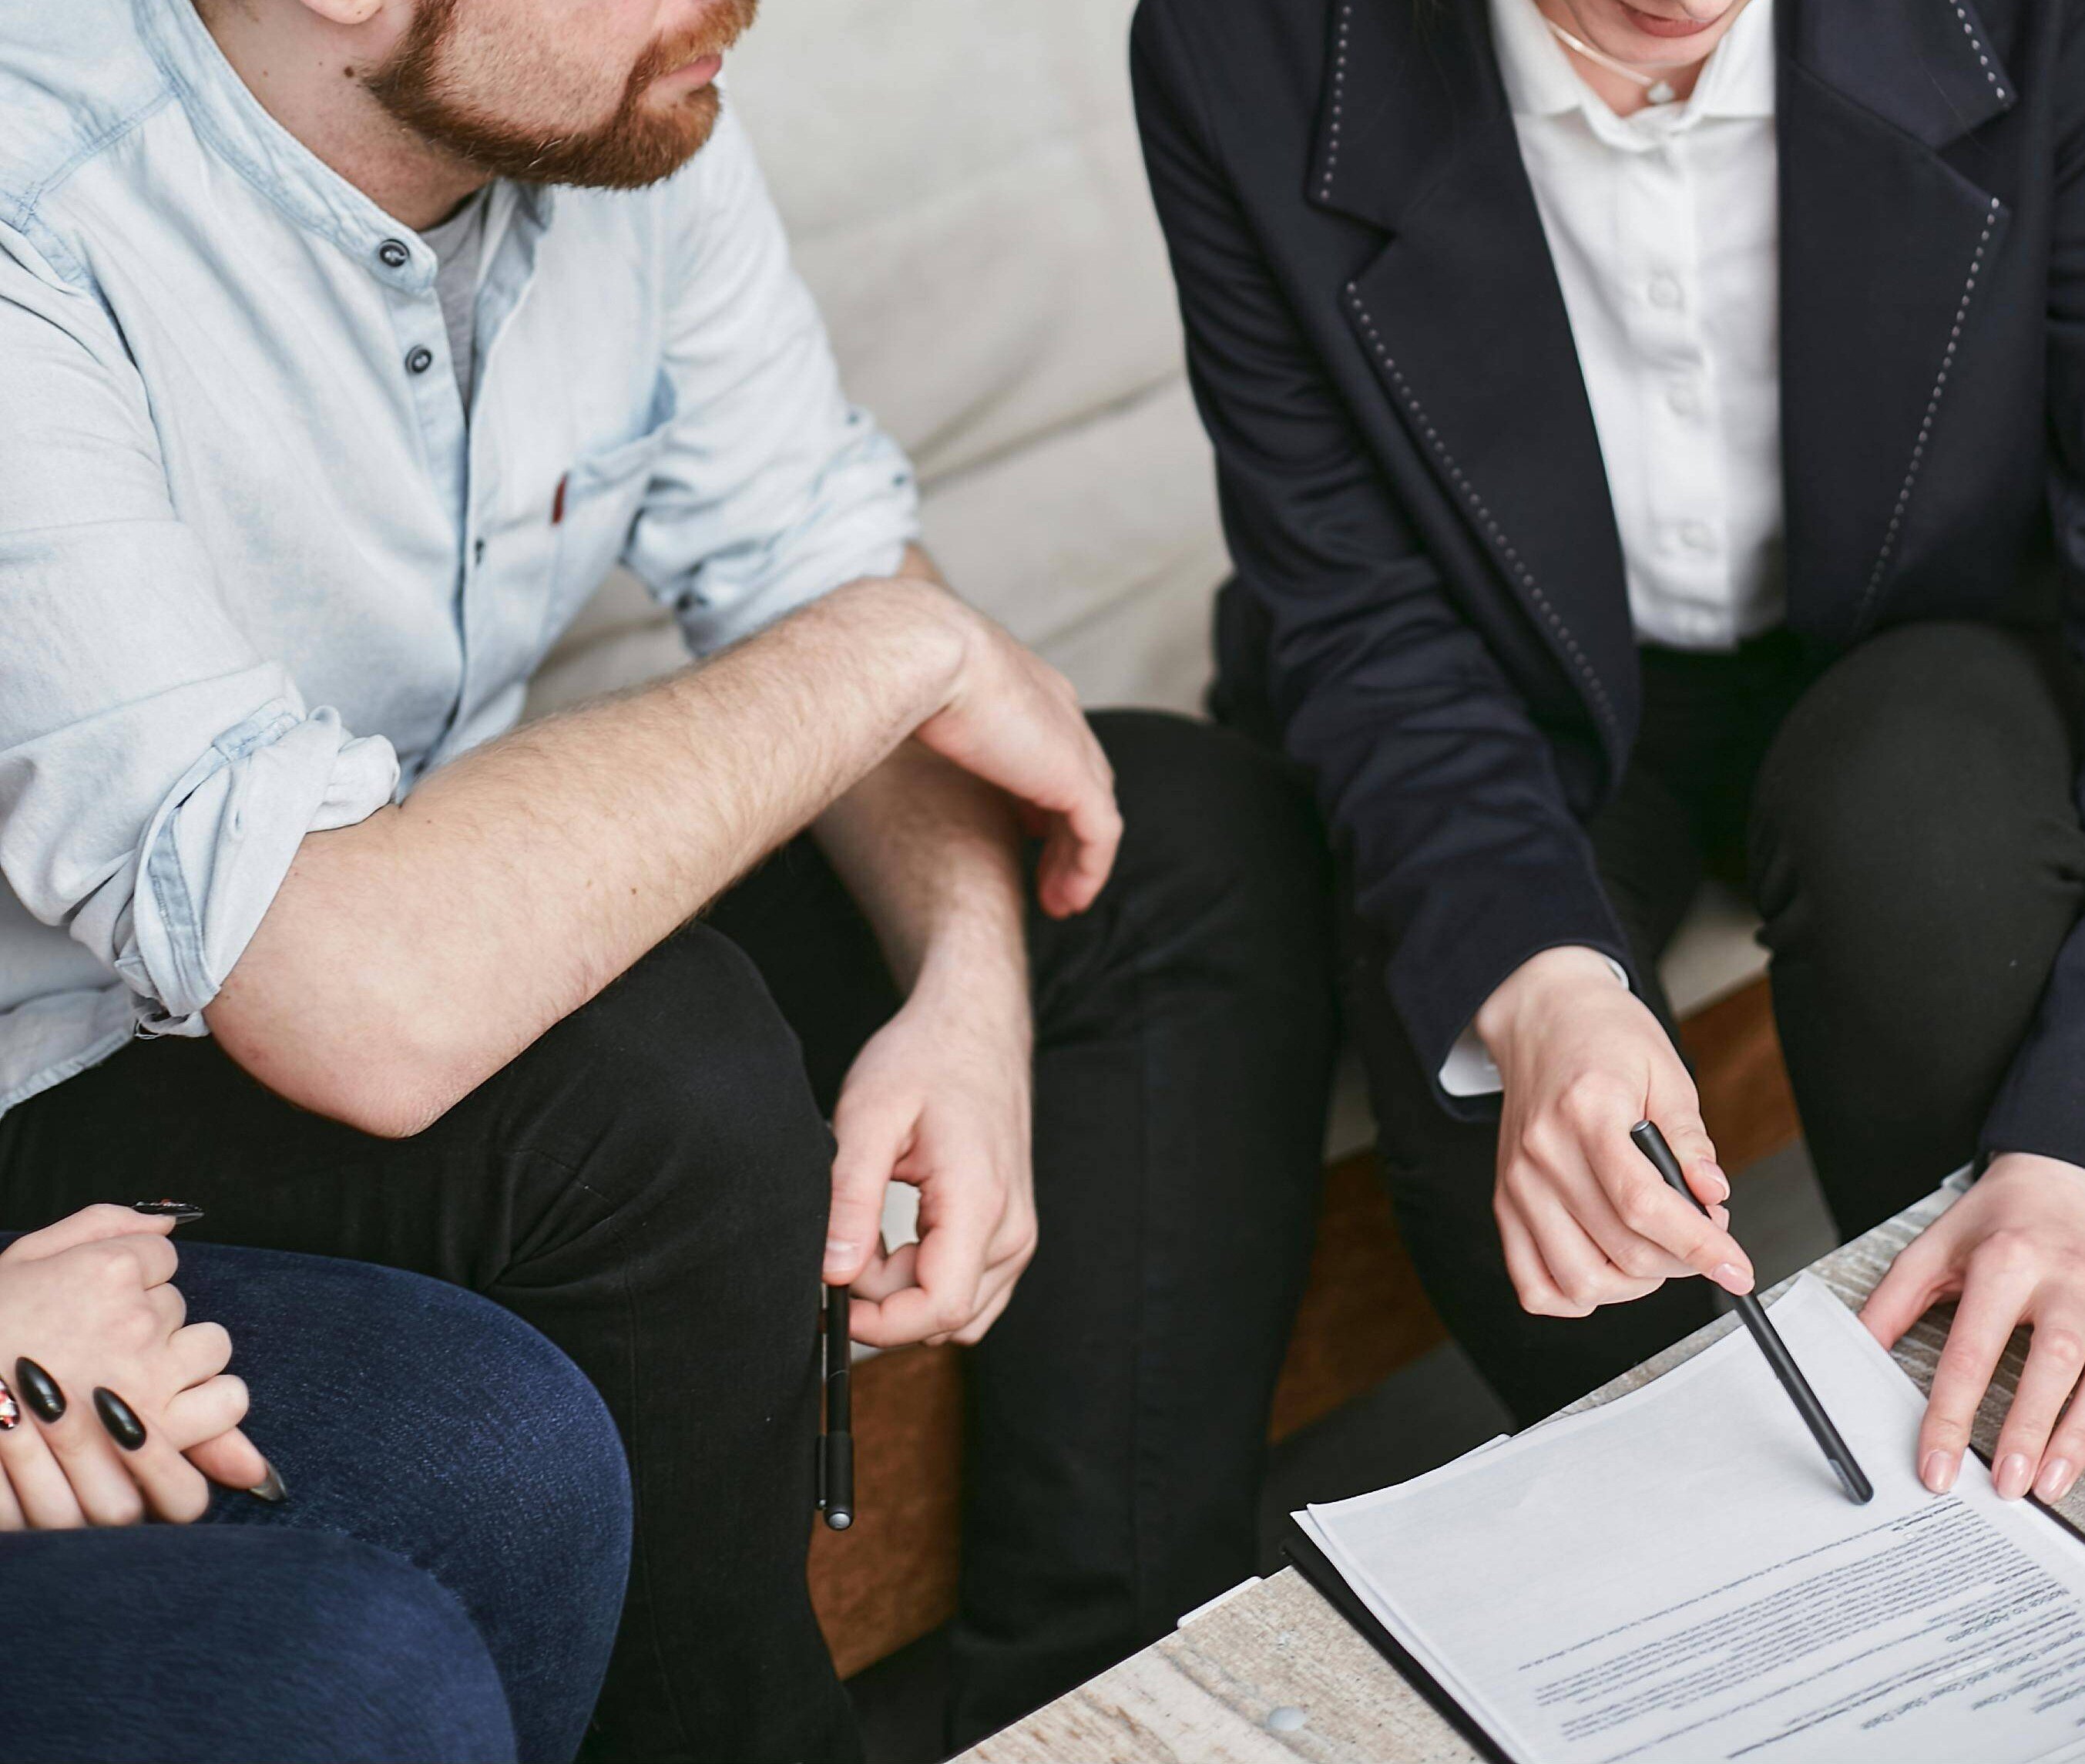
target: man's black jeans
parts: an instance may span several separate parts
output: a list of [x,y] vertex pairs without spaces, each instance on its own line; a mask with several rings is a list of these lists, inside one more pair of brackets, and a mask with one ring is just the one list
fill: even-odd
[[[2085,835],[2074,798],[2074,686],[2052,636],[1985,625],[1937,622],[1888,630],[1821,669],[1784,633],[1724,656],[1644,651],[1644,716],[1636,756],[1618,793],[1589,828],[1603,878],[1644,974],[1652,975],[1705,873],[1745,883],[1764,920],[1777,1025],[1810,1151],[1841,1234],[1855,1235],[1926,1192],[1977,1155],[1981,1122],[2037,1005],[2055,953],[2085,906]],[[1435,1103],[1379,981],[1386,948],[1349,916],[1340,963],[1348,1019],[1364,1052],[1398,1217],[1433,1301],[1518,1418],[1529,1422],[1625,1370],[1714,1314],[1705,1281],[1671,1282],[1650,1297],[1575,1320],[1529,1316],[1512,1293],[1491,1211],[1497,1125],[1453,1120]],[[1733,1231],[1744,1239],[1743,1184],[1732,1203]],[[1671,1026],[1662,994],[1648,1001]]]
[[[897,1002],[872,937],[815,850],[800,840],[414,1139],[387,1142],[299,1112],[257,1086],[206,1040],[140,1044],[0,1118],[0,1229],[36,1225],[90,1201],[168,1192],[207,1209],[192,1235],[357,1257],[425,1272],[490,1294],[540,1328],[577,1362],[605,1397],[630,1454],[637,1517],[630,1594],[592,1742],[592,1756],[749,1763],[855,1756],[851,1717],[819,1639],[804,1586],[817,1418],[813,1334],[832,1149],[825,1120],[848,1061]],[[1308,1256],[1332,1033],[1327,880],[1308,800],[1282,763],[1234,735],[1153,714],[1097,717],[1128,826],[1115,876],[1091,912],[1062,924],[1034,917],[1030,937],[1037,1024],[1034,1146],[1042,1244],[1012,1303],[969,1362],[970,1419],[954,1738],[972,1740],[1161,1633],[1184,1611],[1252,1571],[1256,1486],[1272,1389]]]

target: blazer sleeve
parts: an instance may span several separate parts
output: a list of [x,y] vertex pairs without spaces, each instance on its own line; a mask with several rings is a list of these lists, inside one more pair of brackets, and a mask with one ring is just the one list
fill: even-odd
[[[2066,634],[2073,663],[2085,668],[2085,7],[2073,7],[2066,26],[2062,75],[2054,83],[2070,113],[2059,122],[2050,257],[2048,328],[2052,524],[2063,576]],[[2018,1052],[1985,1123],[1981,1148],[1988,1156],[2006,1151],[2032,1152],[2085,1166],[2085,921],[2080,921],[2061,947],[2035,1022]],[[2085,772],[2081,773],[2074,794],[2085,814]]]
[[1439,1103],[1453,1115],[1476,1119],[1497,1107],[1493,1098],[1450,1095],[1439,1083],[1446,1057],[1488,993],[1528,957],[1558,945],[1586,946],[1608,955],[1641,984],[1547,741],[1480,635],[1460,614],[1309,342],[1225,173],[1196,102],[1188,34],[1162,0],[1143,0],[1132,35],[1132,72],[1148,172],[1178,283],[1193,392],[1215,450],[1224,528],[1240,585],[1263,611],[1269,630],[1269,690],[1288,750],[1311,774],[1362,916],[1388,940],[1386,986]]

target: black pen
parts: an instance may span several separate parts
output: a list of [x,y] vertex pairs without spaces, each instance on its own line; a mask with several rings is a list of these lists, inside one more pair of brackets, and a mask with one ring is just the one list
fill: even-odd
[[817,1480],[818,1507],[828,1528],[836,1531],[850,1528],[854,1518],[852,1440],[851,1429],[851,1290],[846,1285],[826,1288],[823,1354],[824,1426],[818,1444]]
[[[1756,1298],[1749,1294],[1734,1297],[1735,1308],[1850,1497],[1856,1504],[1864,1504],[1873,1498],[1874,1490]],[[1632,1140],[1666,1182],[1706,1215],[1709,1210],[1692,1192],[1670,1147],[1656,1124],[1645,1120],[1629,1130]]]

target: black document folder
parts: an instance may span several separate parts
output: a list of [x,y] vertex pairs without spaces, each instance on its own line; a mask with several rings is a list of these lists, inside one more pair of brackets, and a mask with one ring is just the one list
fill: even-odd
[[1343,1575],[1291,1518],[1282,1537],[1282,1552],[1306,1580],[1412,1685],[1480,1757],[1495,1764],[1514,1764],[1507,1753],[1398,1641],[1368,1608]]

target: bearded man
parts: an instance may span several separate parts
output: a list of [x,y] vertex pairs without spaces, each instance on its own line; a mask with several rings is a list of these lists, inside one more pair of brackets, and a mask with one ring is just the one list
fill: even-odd
[[[1082,716],[1065,682],[949,593],[915,546],[913,480],[899,450],[847,400],[743,133],[714,83],[752,0],[71,0],[13,19],[0,65],[0,1228],[36,1222],[126,1185],[202,1203],[205,1236],[391,1262],[480,1289],[548,1333],[601,1390],[629,1452],[638,1522],[631,1592],[592,1741],[601,1756],[754,1762],[848,1757],[858,1749],[803,1583],[813,1495],[817,1282],[852,1284],[858,1340],[970,1343],[972,1430],[953,1739],[973,1738],[1149,1638],[1250,1567],[1259,1442],[1307,1239],[1329,1029],[1310,813],[1276,763],[1212,730],[1154,716]],[[699,664],[648,687],[517,729],[525,682],[604,572],[620,559],[676,610]],[[890,1180],[919,1186],[924,1237],[886,1254],[877,1224]],[[325,1464],[281,1465],[308,1513],[329,1508]]]

